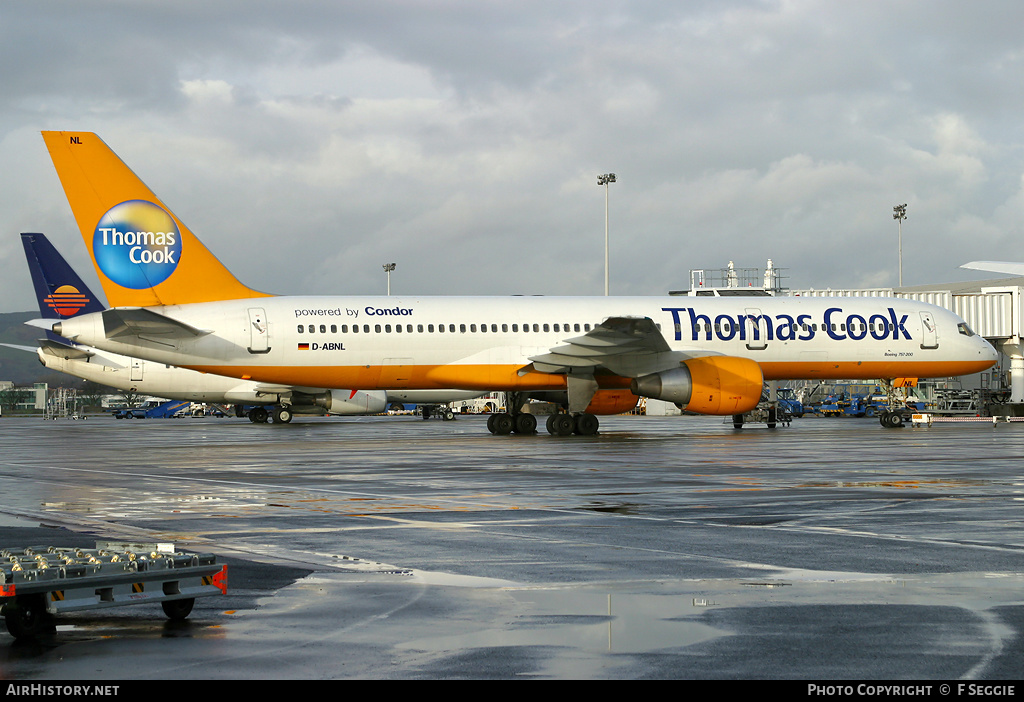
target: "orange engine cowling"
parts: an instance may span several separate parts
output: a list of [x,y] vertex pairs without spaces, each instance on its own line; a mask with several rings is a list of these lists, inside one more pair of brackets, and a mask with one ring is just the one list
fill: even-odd
[[594,395],[586,409],[586,412],[597,415],[608,415],[621,414],[632,410],[640,398],[629,389],[599,389]]
[[682,409],[702,414],[721,415],[741,414],[753,410],[760,400],[763,386],[763,376],[760,366],[754,361],[745,358],[726,356],[707,356],[686,360],[677,368],[633,379],[631,389],[635,394],[676,403]]

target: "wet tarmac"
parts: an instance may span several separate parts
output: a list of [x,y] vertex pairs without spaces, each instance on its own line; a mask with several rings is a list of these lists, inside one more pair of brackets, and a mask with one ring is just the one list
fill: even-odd
[[1024,426],[965,423],[885,430],[874,420],[804,418],[774,430],[755,425],[738,430],[716,418],[605,417],[597,437],[491,436],[482,416],[427,422],[411,417],[307,419],[276,427],[235,419],[124,420],[98,417],[87,420],[0,419],[0,545],[92,545],[95,540],[170,541],[187,550],[211,552],[230,564],[228,595],[199,599],[188,621],[172,624],[152,605],[60,615],[55,634],[27,644],[0,633],[0,673],[8,680],[113,680],[130,670],[135,679],[439,679],[482,678],[904,680],[1018,679],[1024,674],[1024,531]]

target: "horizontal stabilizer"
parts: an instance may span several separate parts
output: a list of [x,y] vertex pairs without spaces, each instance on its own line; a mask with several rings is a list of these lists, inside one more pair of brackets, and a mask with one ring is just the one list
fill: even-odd
[[37,347],[35,347],[6,343],[0,343],[0,347],[1,346],[17,350],[22,351],[33,353],[37,351]]
[[211,330],[201,330],[174,319],[145,308],[119,308],[107,310],[102,313],[105,333],[107,338],[112,339],[127,337],[136,337],[158,341],[169,341],[193,338],[211,333]]
[[44,353],[60,358],[82,360],[87,359],[95,355],[91,350],[88,350],[84,347],[75,346],[46,339],[40,341],[40,347]]

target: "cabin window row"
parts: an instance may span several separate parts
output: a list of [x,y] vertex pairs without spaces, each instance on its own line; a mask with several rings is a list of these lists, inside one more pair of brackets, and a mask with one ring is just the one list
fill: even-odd
[[[404,325],[378,324],[372,325],[373,333],[489,333],[500,333],[538,332],[589,332],[592,328],[591,324],[542,324],[534,323],[532,324],[468,324],[437,324],[410,324]],[[330,333],[334,334],[339,333],[339,325],[307,325],[301,324],[296,327],[299,334],[310,333]],[[340,325],[340,333],[371,333],[371,325],[350,325]]]

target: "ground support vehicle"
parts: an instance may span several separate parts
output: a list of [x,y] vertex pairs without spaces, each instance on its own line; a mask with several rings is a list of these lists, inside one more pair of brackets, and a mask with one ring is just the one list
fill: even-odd
[[120,408],[112,410],[112,415],[117,419],[134,419],[132,418],[142,419],[146,418],[145,409],[141,408]]
[[791,417],[800,418],[804,416],[804,407],[802,402],[793,388],[778,388],[777,392],[778,404],[779,409],[783,411]]
[[445,421],[456,420],[456,414],[450,406],[445,404],[437,405],[432,405],[424,404],[419,406],[420,411],[423,419],[427,420],[431,418],[439,418]]
[[857,393],[850,394],[842,393],[836,395],[831,395],[824,399],[818,409],[818,413],[827,417],[840,417],[844,416],[861,417],[871,417],[883,410],[883,406],[872,401],[870,397]]
[[162,402],[152,401],[142,407],[132,408],[121,408],[112,410],[113,416],[118,419],[123,419],[171,418],[189,409],[191,405],[190,401],[171,400]]
[[774,400],[772,396],[772,389],[769,383],[765,383],[759,404],[750,412],[743,414],[733,415],[730,420],[736,429],[742,428],[745,423],[764,423],[772,430],[778,425],[789,426],[794,417],[802,417],[804,413],[803,403],[792,388],[776,388]]
[[732,423],[735,429],[741,429],[745,423],[760,424],[766,424],[769,429],[774,429],[777,425],[790,426],[793,416],[781,403],[777,406],[759,404],[753,411],[743,414],[735,415],[725,420]]
[[223,594],[227,592],[227,565],[218,564],[213,554],[195,554],[175,551],[172,544],[131,544],[116,542],[98,542],[94,549],[45,546],[0,549],[0,603],[8,631],[17,639],[31,638],[53,630],[52,616],[62,612],[98,609],[132,604],[161,603],[164,613],[172,620],[184,620],[192,610],[195,598]]

